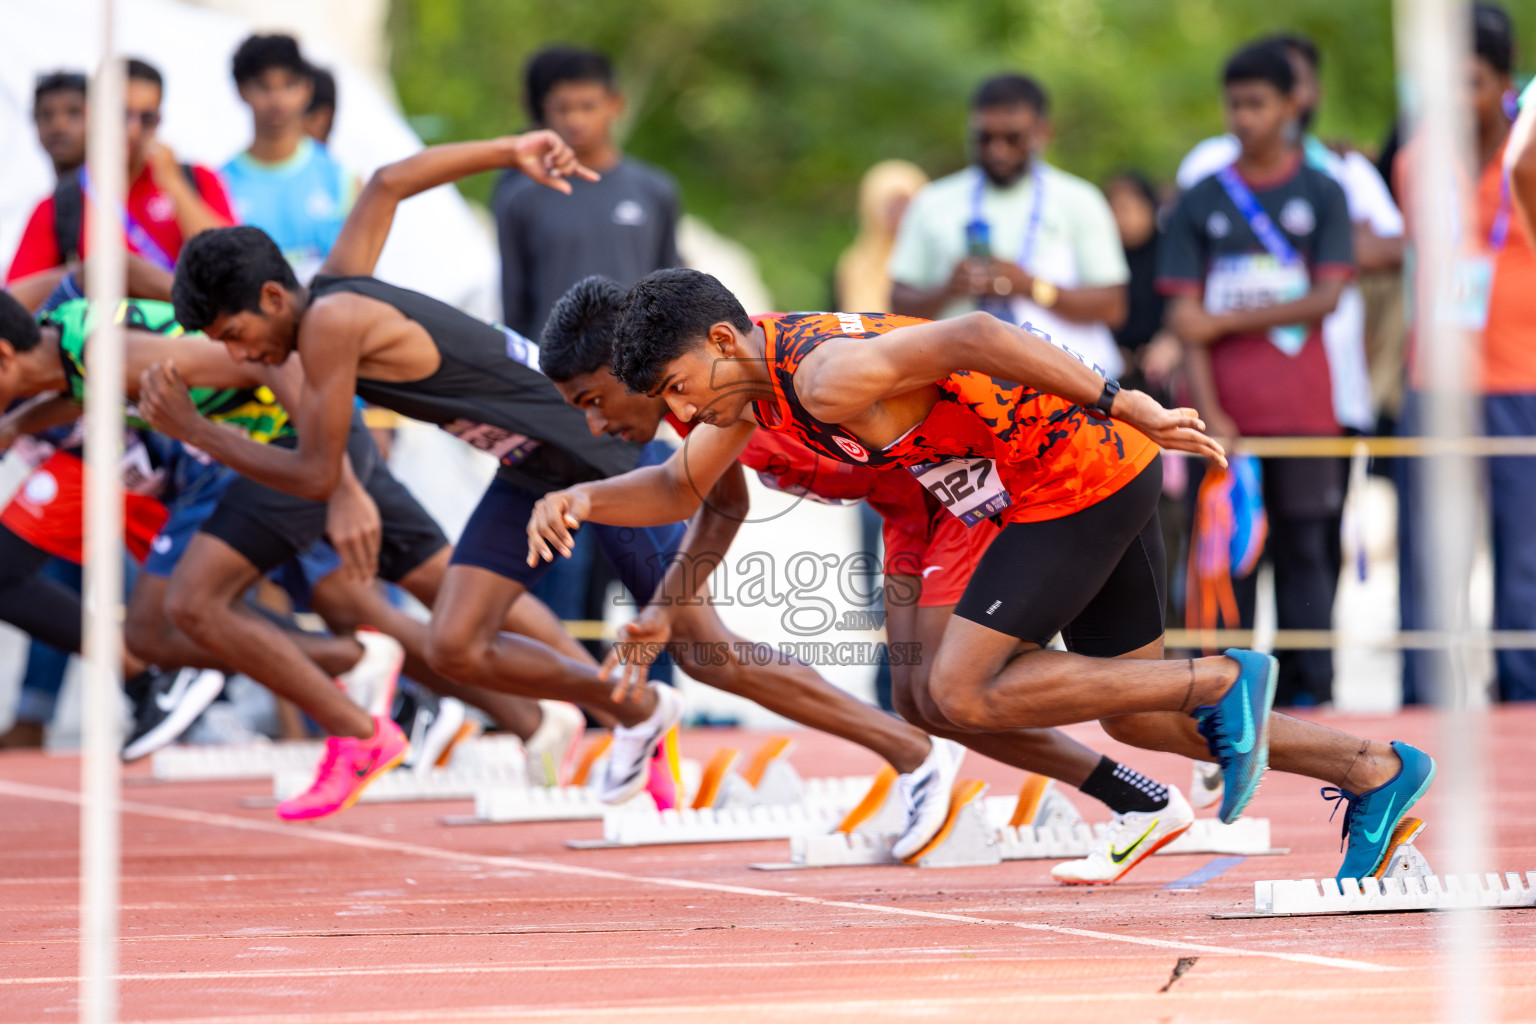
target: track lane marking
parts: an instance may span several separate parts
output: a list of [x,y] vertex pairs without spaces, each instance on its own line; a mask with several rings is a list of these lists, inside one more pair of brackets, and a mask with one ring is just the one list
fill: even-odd
[[[1368,962],[1309,954],[1260,950],[1127,935],[1063,926],[989,918],[868,903],[832,900],[785,891],[721,883],[643,875],[549,861],[463,852],[350,833],[281,824],[225,814],[130,801],[120,801],[121,812],[200,825],[227,828],[460,863],[470,863],[578,877],[763,898],[897,916],[1011,928],[1162,949],[1241,957],[1256,957],[1370,973],[1400,972],[1402,968]],[[73,791],[0,780],[0,793],[34,800],[79,805],[82,797]]]

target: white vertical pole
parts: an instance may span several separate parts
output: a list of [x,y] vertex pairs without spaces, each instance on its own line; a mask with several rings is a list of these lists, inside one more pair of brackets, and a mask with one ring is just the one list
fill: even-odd
[[[1456,0],[1397,0],[1397,33],[1404,105],[1413,122],[1412,208],[1416,276],[1414,281],[1416,346],[1425,434],[1454,442],[1476,434],[1470,375],[1475,338],[1467,329],[1465,276],[1457,272],[1479,246],[1471,193],[1478,174],[1466,104],[1465,65],[1471,52],[1469,8]],[[1484,522],[1475,460],[1465,455],[1435,454],[1424,459],[1419,488],[1401,499],[1415,502],[1423,514],[1416,555],[1426,567],[1428,626],[1447,637],[1444,648],[1430,653],[1433,691],[1441,710],[1438,759],[1441,818],[1433,824],[1446,859],[1440,874],[1480,874],[1486,871],[1484,788],[1480,744],[1485,698],[1471,669],[1470,581],[1475,542]],[[1443,1020],[1476,1024],[1492,1019],[1485,983],[1485,913],[1470,909],[1445,915],[1445,968],[1441,1012]]]
[[125,193],[124,65],[115,47],[113,0],[102,0],[102,61],[90,91],[88,159],[94,201],[87,212],[88,247],[87,287],[91,298],[112,315],[102,315],[87,348],[85,570],[81,857],[81,1021],[85,1024],[109,1024],[117,1017],[117,945],[120,857],[121,635],[123,520],[120,468],[123,424],[123,337],[114,316],[126,288],[126,264],[120,211]]

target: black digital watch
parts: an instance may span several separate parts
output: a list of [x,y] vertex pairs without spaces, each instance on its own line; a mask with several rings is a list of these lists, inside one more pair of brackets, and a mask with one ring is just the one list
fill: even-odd
[[1103,391],[1092,408],[1101,414],[1106,419],[1111,418],[1111,412],[1116,395],[1121,391],[1121,385],[1116,381],[1106,377]]

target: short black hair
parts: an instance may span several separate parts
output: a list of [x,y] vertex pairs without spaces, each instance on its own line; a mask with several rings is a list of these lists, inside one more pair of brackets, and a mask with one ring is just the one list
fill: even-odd
[[616,83],[611,58],[598,51],[556,46],[544,49],[531,58],[525,68],[525,100],[530,118],[534,123],[543,123],[544,102],[556,85],[568,82],[599,82],[612,91]]
[[337,105],[337,88],[334,75],[327,69],[311,65],[307,72],[313,84],[312,98],[306,112],[311,114],[323,109],[335,109]]
[[1270,83],[1282,94],[1288,96],[1293,92],[1296,82],[1295,71],[1282,45],[1274,41],[1266,40],[1246,46],[1231,56],[1225,65],[1222,78],[1224,86],[1240,82],[1260,81]]
[[716,277],[685,267],[657,270],[638,281],[625,296],[614,334],[613,373],[632,391],[650,394],[661,384],[664,367],[686,350],[702,342],[714,324],[728,321],[744,334],[752,331],[752,322],[739,301]]
[[243,41],[233,55],[231,67],[233,78],[238,87],[272,69],[288,70],[307,79],[311,76],[310,66],[303,58],[297,40],[289,34],[254,34]]
[[1014,73],[1008,73],[995,76],[984,81],[972,96],[971,110],[991,109],[1002,107],[1026,106],[1042,117],[1049,115],[1049,95],[1041,84],[1030,76]]
[[188,331],[202,331],[220,315],[258,310],[262,286],[272,280],[291,290],[299,287],[294,272],[275,242],[261,229],[249,225],[204,230],[185,244],[178,259],[172,291],[172,299],[177,321]]
[[136,80],[147,82],[164,91],[163,76],[157,68],[142,59],[136,58],[129,58],[126,62],[126,76],[129,81]]
[[1471,12],[1474,55],[1487,63],[1498,73],[1507,75],[1511,72],[1514,61],[1514,28],[1511,17],[1503,7],[1493,3],[1480,2],[1472,5]]
[[0,340],[8,341],[17,352],[30,351],[40,343],[40,330],[37,322],[29,311],[8,291],[0,290]]
[[37,77],[34,92],[34,112],[45,97],[60,92],[78,92],[83,98],[87,91],[87,76],[81,72],[60,70],[42,74]]
[[625,299],[625,289],[612,279],[593,274],[579,281],[564,293],[551,310],[539,343],[540,369],[553,382],[562,383],[583,375],[611,367],[616,324]]
[[1287,52],[1301,55],[1315,72],[1319,70],[1321,62],[1321,54],[1314,40],[1303,34],[1291,32],[1289,33],[1279,33],[1266,38],[1262,41],[1277,45]]

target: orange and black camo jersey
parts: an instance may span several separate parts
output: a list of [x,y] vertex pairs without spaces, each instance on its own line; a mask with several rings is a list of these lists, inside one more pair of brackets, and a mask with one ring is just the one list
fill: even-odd
[[918,470],[954,460],[992,460],[1010,503],[995,515],[1004,522],[1037,522],[1063,517],[1099,502],[1129,482],[1157,456],[1158,446],[1130,425],[1089,415],[1083,408],[1057,396],[972,371],[959,371],[937,382],[940,398],[922,422],[883,450],[871,450],[847,429],[812,418],[797,398],[793,379],[802,361],[822,343],[833,338],[869,339],[924,320],[888,314],[796,313],[761,320],[776,400],[758,402],[754,413],[762,427],[793,436],[809,449],[836,459],[877,468],[900,465]]

